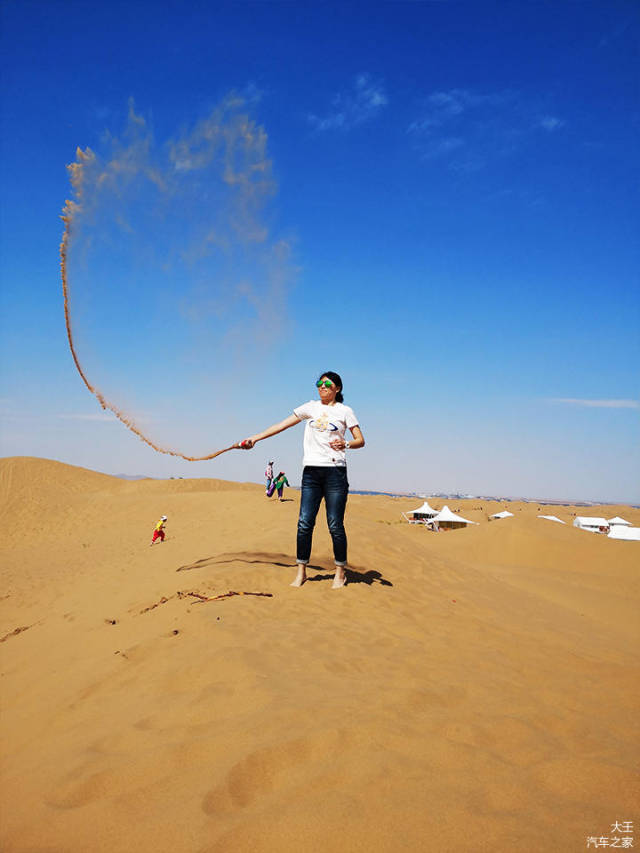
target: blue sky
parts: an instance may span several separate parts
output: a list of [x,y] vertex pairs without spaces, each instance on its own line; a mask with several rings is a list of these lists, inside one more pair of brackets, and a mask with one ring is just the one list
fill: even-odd
[[[178,348],[177,318],[184,310],[184,280],[142,281],[140,244],[133,240],[116,270],[105,253],[83,276],[75,271],[78,344],[92,371],[153,436],[188,453],[214,450],[286,416],[294,406],[314,395],[313,381],[324,368],[343,374],[346,398],[360,419],[368,447],[351,455],[350,480],[353,488],[484,493],[640,502],[639,398],[640,324],[638,180],[640,172],[638,73],[639,6],[634,2],[215,3],[25,2],[2,6],[2,322],[1,454],[43,456],[108,472],[259,480],[268,457],[300,482],[301,426],[248,453],[229,453],[210,463],[188,463],[155,453],[100,408],[75,371],[66,338],[58,263],[62,205],[72,195],[65,166],[87,145],[106,161],[114,139],[125,140],[129,110],[141,120],[159,155],[236,93],[251,121],[264,132],[273,190],[259,211],[267,248],[287,247],[279,296],[264,286],[265,268],[235,248],[233,268],[245,267],[263,304],[244,319],[245,338],[231,335],[240,308],[203,310],[204,296],[192,299],[197,325],[188,354]],[[194,193],[172,230],[187,244],[197,230],[206,206]],[[153,322],[133,321],[132,304],[146,304],[154,286]],[[167,232],[154,233],[146,220],[146,243],[164,244]],[[113,346],[128,324],[135,347]],[[95,309],[93,320],[79,312],[83,301]]]

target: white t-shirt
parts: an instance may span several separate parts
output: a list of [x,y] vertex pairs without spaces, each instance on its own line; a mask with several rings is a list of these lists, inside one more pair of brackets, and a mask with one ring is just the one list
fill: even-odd
[[348,406],[337,402],[332,405],[324,405],[318,400],[312,400],[294,409],[294,413],[298,418],[306,420],[304,438],[304,449],[303,466],[346,466],[346,451],[337,451],[330,447],[329,442],[336,437],[344,438],[346,430],[358,425],[358,421],[352,409]]

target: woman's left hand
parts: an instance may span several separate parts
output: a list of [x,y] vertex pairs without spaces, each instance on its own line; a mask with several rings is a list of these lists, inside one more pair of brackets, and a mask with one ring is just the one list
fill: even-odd
[[340,451],[344,450],[346,446],[346,441],[342,438],[334,438],[328,443],[333,450]]

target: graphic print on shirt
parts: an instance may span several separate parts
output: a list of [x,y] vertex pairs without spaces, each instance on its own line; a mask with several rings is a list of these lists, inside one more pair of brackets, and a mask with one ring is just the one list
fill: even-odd
[[338,430],[338,426],[330,422],[328,417],[326,414],[322,414],[321,416],[310,421],[309,426],[313,429],[319,432],[330,432]]

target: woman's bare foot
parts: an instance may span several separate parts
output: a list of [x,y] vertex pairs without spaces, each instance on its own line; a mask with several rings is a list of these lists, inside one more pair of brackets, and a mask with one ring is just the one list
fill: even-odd
[[290,585],[293,587],[300,587],[304,584],[307,579],[306,572],[306,564],[298,564],[298,569],[296,577],[294,581]]
[[344,567],[340,566],[336,566],[336,571],[332,585],[332,589],[338,589],[344,587],[346,584],[346,577]]

